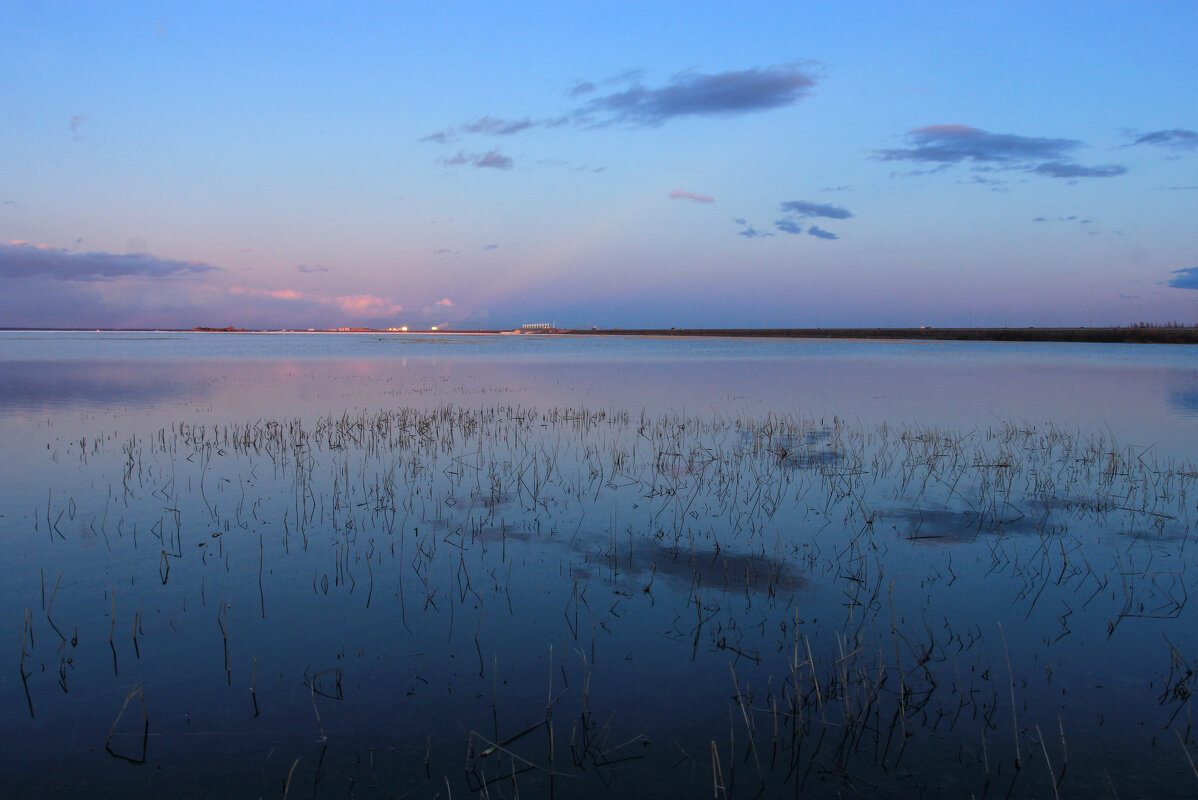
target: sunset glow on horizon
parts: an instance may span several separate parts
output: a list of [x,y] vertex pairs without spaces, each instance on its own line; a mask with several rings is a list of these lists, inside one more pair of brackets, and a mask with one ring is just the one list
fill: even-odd
[[0,327],[155,328],[315,328],[508,329],[552,319],[562,327],[1069,326],[1198,321],[1198,57],[1192,44],[1198,9],[1193,3],[903,4],[864,2],[822,7],[767,2],[744,7],[644,3],[325,5],[17,2],[0,5],[0,81],[7,103],[0,125]]

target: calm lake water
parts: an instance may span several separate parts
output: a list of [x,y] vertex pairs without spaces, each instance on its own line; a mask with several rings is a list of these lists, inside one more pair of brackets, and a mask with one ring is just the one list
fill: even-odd
[[0,719],[10,734],[4,793],[14,796],[485,797],[727,796],[1124,797],[1191,796],[1198,787],[1190,702],[1198,639],[1188,595],[1196,576],[1188,540],[1198,508],[1198,359],[1190,348],[1138,345],[318,334],[232,335],[0,332],[0,432],[8,457],[0,468],[0,619],[5,620],[11,670],[0,678]]

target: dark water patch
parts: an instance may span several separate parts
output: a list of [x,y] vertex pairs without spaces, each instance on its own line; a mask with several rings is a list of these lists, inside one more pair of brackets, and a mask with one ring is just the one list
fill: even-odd
[[807,578],[788,560],[764,554],[748,554],[710,548],[697,548],[663,542],[653,538],[646,538],[627,543],[604,545],[593,542],[586,548],[586,563],[593,565],[603,564],[614,574],[633,576],[647,592],[659,577],[676,591],[684,594],[706,590],[737,593],[770,594],[800,591],[807,586]]
[[980,535],[1051,535],[1059,533],[1060,529],[1016,510],[1009,510],[1005,513],[939,508],[916,508],[912,509],[888,509],[877,512],[879,521],[894,528],[902,537],[914,541],[940,542],[950,544],[973,543]]

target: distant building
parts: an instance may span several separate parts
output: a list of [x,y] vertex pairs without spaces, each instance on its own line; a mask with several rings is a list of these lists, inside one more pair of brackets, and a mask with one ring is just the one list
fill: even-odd
[[525,331],[544,330],[550,330],[555,327],[555,323],[526,323],[521,326],[521,330]]

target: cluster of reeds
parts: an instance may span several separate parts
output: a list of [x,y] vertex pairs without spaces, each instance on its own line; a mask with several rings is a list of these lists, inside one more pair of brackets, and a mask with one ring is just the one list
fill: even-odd
[[[280,714],[321,742],[319,759],[279,761],[286,782],[327,779],[331,747],[369,735],[424,765],[391,785],[368,769],[379,786],[499,796],[535,789],[570,797],[665,775],[716,794],[891,791],[902,785],[932,795],[1105,790],[1085,777],[1113,732],[1095,706],[1156,733],[1171,727],[1188,759],[1194,642],[1188,604],[1193,467],[1058,427],[1007,424],[966,432],[912,426],[864,428],[836,419],[657,416],[581,408],[441,406],[226,424],[177,423],[148,435],[78,441],[79,471],[91,477],[87,495],[50,491],[31,518],[47,545],[43,574],[58,575],[39,615],[26,611],[19,668],[30,718],[47,699],[50,672],[65,697],[84,661],[93,685],[101,662],[91,645],[106,629],[112,683],[127,692],[104,746],[124,760],[146,760],[145,747],[120,747],[118,722],[138,693],[146,731],[164,676],[182,658],[209,664],[219,679],[205,690],[212,705],[229,704],[219,685],[249,689],[253,726]],[[458,729],[377,729],[376,704],[397,712],[415,702],[426,721],[450,698],[462,721]],[[1152,734],[1138,738],[1154,765],[1184,770],[1189,761]],[[102,544],[106,585],[88,576],[74,533]],[[338,762],[346,774],[363,775],[361,747]],[[445,754],[454,739],[467,745],[465,766]],[[53,635],[53,658],[38,631],[43,621]],[[1109,683],[1121,686],[1117,700],[1098,699]],[[1128,662],[1127,647],[1142,649],[1142,662]]]

